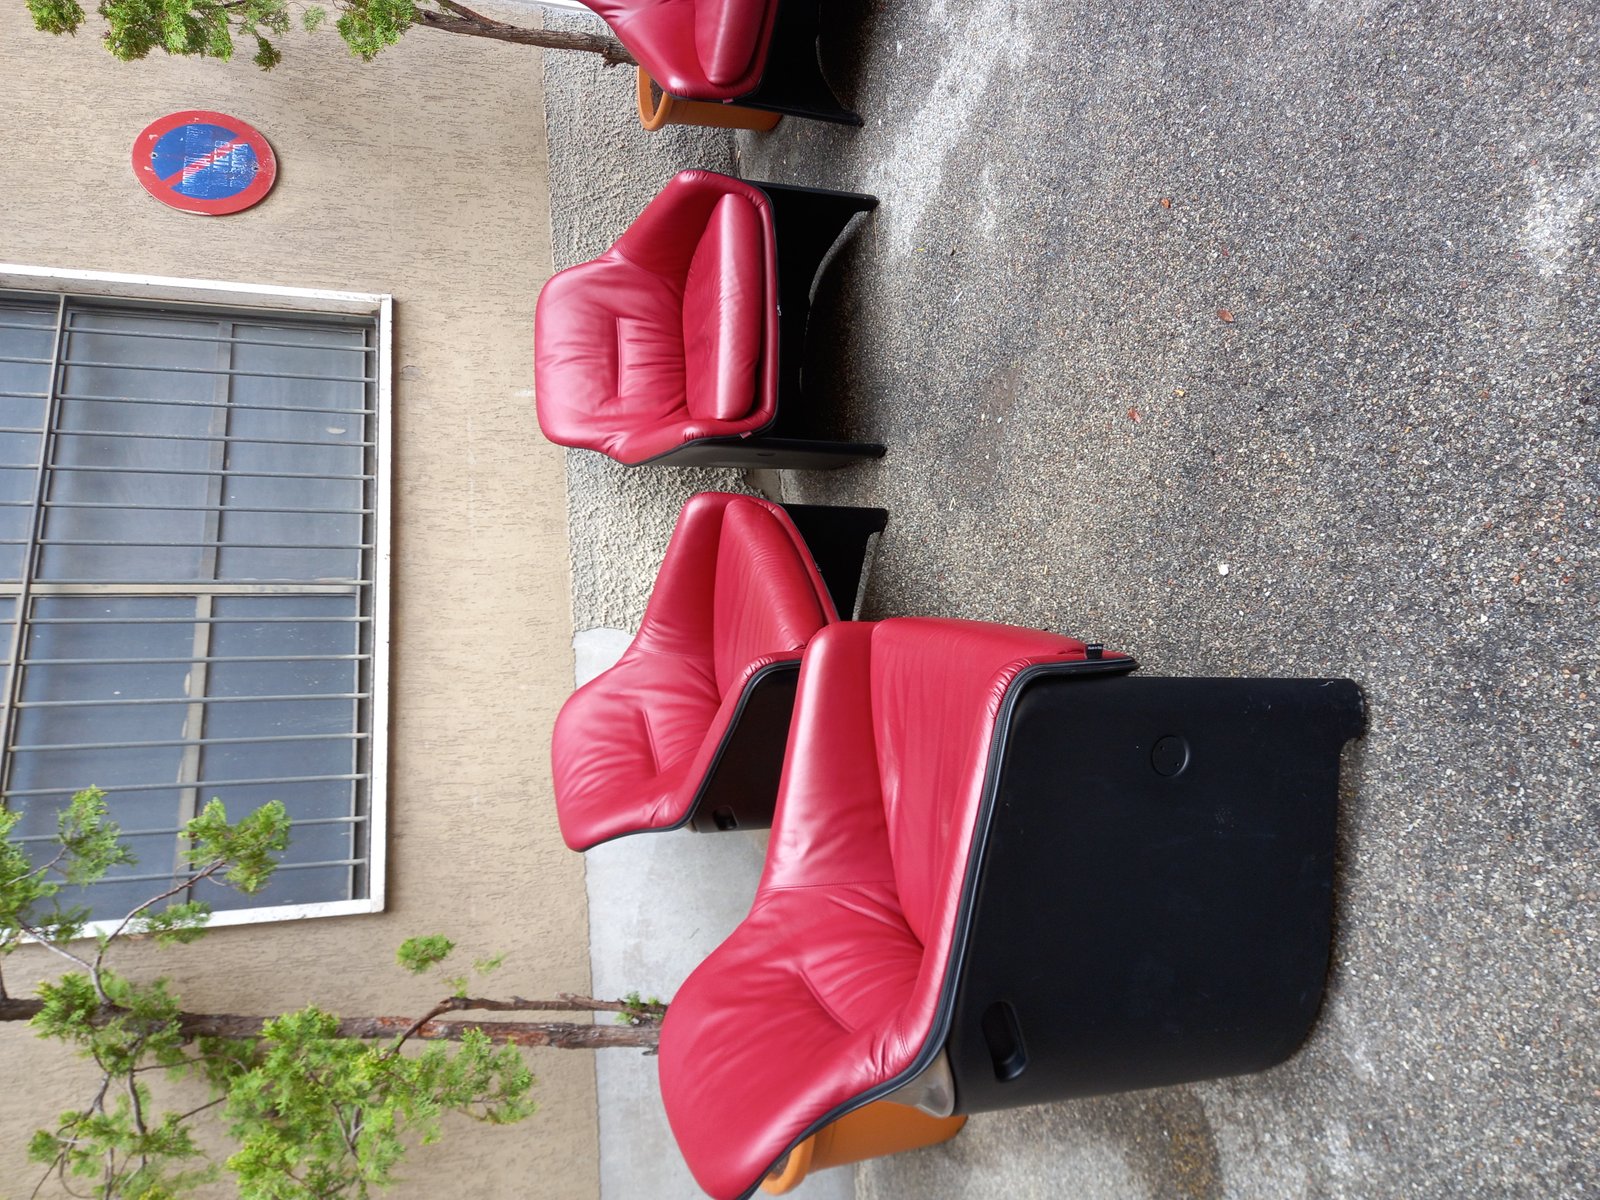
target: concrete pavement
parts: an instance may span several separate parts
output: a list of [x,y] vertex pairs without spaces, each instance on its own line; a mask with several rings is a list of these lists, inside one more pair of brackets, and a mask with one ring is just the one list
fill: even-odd
[[[1600,1195],[1600,802],[1596,633],[1600,388],[1600,21],[1577,0],[1503,7],[1413,3],[989,3],[940,0],[841,8],[825,23],[824,62],[868,124],[856,131],[786,119],[772,135],[643,135],[624,111],[632,81],[550,54],[546,77],[558,267],[602,249],[676,167],[694,165],[881,196],[822,282],[808,378],[850,433],[889,444],[881,464],[784,478],[785,497],[890,508],[865,615],[936,613],[1056,628],[1132,652],[1151,674],[1347,674],[1367,689],[1371,731],[1346,759],[1335,957],[1325,1012],[1305,1051],[1259,1077],[979,1116],[948,1146],[862,1167],[861,1197],[1583,1197]],[[728,472],[625,471],[592,455],[569,455],[577,624],[631,626],[683,493],[733,481]]]

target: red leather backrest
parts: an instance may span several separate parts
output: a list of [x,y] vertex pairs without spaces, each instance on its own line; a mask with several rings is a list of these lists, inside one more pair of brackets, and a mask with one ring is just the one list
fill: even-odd
[[711,213],[687,269],[683,292],[681,321],[686,399],[689,415],[697,420],[734,420],[747,415],[756,403],[756,374],[761,354],[765,322],[767,282],[765,237],[759,212],[745,197],[733,194],[723,196]]
[[725,693],[752,658],[781,651],[801,649],[831,619],[818,600],[817,589],[787,528],[759,501],[731,502],[724,511],[715,570],[715,588],[713,600],[714,660],[718,688]]
[[920,619],[879,623],[872,641],[872,717],[876,738],[879,779],[896,881],[905,918],[912,931],[924,942],[946,923],[940,917],[959,887],[978,796],[982,789],[994,720],[1006,690],[1020,668],[1016,661],[1059,650],[1063,657],[1082,657],[1083,642],[1030,630],[962,621]]
[[770,9],[775,6],[767,0],[695,0],[695,47],[702,68],[710,83],[721,85],[734,84],[750,75]]
[[885,881],[893,877],[881,798],[871,699],[871,645],[877,625],[865,622],[839,622],[826,627],[808,644],[802,664],[799,693],[786,751],[782,784],[758,896],[777,889]]

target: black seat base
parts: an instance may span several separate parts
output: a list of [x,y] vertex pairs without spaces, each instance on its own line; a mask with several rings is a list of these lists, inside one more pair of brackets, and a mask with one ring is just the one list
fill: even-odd
[[772,207],[776,256],[778,382],[774,416],[767,425],[747,436],[698,438],[647,460],[623,465],[828,470],[884,456],[886,447],[879,443],[841,440],[831,437],[815,397],[805,395],[802,378],[811,313],[811,292],[826,259],[856,214],[870,212],[879,202],[870,195],[747,180],[766,195]]
[[974,1112],[1264,1070],[1290,1056],[1308,1035],[1321,1003],[1330,950],[1336,815],[1341,747],[1365,728],[1363,696],[1349,680],[1171,679],[1045,673],[1021,684],[1004,734],[970,910],[971,930],[956,987],[948,1048],[958,1111]]
[[780,0],[770,41],[766,65],[756,89],[735,100],[738,105],[848,126],[862,126],[862,118],[840,102],[822,71],[820,61],[820,0]]

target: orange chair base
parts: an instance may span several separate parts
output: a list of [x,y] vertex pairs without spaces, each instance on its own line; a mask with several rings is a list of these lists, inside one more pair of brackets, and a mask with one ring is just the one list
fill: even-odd
[[657,85],[642,67],[637,71],[637,102],[639,119],[645,131],[655,131],[668,124],[694,125],[706,127],[747,129],[757,131],[770,131],[778,124],[782,114],[728,104],[688,100],[668,94]]
[[778,1196],[794,1191],[807,1176],[816,1171],[938,1144],[955,1137],[968,1120],[965,1114],[938,1119],[917,1109],[887,1101],[878,1101],[855,1110],[800,1143],[762,1183],[762,1192]]

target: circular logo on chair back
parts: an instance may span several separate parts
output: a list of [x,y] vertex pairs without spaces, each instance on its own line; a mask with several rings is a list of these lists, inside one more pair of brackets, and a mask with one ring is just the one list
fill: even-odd
[[1173,777],[1178,775],[1188,766],[1190,759],[1190,749],[1186,739],[1177,735],[1168,735],[1160,738],[1155,744],[1151,752],[1151,765],[1156,772],[1165,777]]

